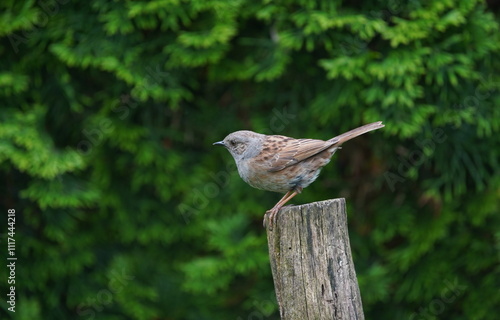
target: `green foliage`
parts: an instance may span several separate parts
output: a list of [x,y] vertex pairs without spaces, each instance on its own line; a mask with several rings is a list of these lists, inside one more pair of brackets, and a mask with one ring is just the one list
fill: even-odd
[[[278,319],[261,215],[280,198],[276,195],[249,188],[238,176],[230,155],[210,145],[239,128],[298,137],[326,138],[368,122],[383,120],[385,129],[349,143],[323,171],[321,177],[294,201],[303,203],[343,196],[349,205],[351,243],[367,319],[496,319],[500,296],[500,215],[500,151],[500,36],[498,7],[494,2],[455,0],[393,2],[289,1],[91,1],[87,3],[11,0],[0,3],[0,175],[3,182],[1,207],[16,209],[16,314],[7,311],[8,304],[0,302],[2,318],[31,319]],[[2,221],[1,239],[6,243],[6,226]],[[7,292],[8,284],[2,279],[1,292]]]

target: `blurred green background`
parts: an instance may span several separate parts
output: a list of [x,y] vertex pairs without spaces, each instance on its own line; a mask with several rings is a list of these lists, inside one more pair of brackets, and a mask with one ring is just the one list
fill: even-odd
[[[67,1],[5,1],[0,2],[0,114],[1,242],[0,318],[8,319],[278,319],[262,215],[282,196],[251,188],[240,179],[228,152],[211,145],[231,132],[242,129],[287,136],[326,139],[366,123],[382,120],[387,127],[347,143],[312,185],[292,201],[297,204],[345,196],[348,206],[349,230],[366,319],[497,319],[500,311],[500,58],[500,1],[441,0],[419,1],[253,1],[249,0]],[[7,312],[7,209],[16,209],[16,313]]]

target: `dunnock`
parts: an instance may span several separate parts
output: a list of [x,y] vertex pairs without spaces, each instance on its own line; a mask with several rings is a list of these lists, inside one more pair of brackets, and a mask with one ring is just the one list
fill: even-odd
[[[332,156],[343,143],[367,132],[384,127],[381,121],[356,128],[326,141],[311,139],[298,139],[277,135],[266,135],[244,130],[231,133],[221,141],[214,143],[214,145],[221,145],[227,148],[235,160],[240,177],[251,186],[256,188],[285,194],[281,200],[271,209],[266,212],[266,217],[269,212],[269,227],[272,228],[273,220],[283,205],[308,186],[317,178],[322,168],[329,163]],[[264,227],[267,221],[264,217]]]

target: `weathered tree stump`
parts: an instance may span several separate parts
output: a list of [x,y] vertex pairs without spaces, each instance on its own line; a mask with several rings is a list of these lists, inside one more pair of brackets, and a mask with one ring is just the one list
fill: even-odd
[[345,199],[334,199],[298,206],[285,207],[278,214],[272,230],[267,229],[268,244],[272,271],[280,314],[282,320],[354,319],[364,319],[361,298],[351,253],[350,244],[348,235]]

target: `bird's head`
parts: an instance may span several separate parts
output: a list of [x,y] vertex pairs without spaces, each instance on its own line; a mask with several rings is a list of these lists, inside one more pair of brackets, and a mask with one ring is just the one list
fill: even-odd
[[231,154],[235,160],[239,160],[251,158],[259,154],[265,135],[245,130],[234,132],[225,137],[223,141],[216,142],[212,145],[220,145],[225,147]]

